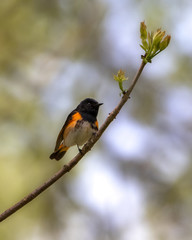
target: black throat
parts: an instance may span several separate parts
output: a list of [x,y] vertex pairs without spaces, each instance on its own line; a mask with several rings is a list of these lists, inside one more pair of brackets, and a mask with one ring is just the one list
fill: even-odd
[[81,112],[81,117],[82,115],[83,120],[88,121],[92,123],[95,123],[97,114],[85,112]]

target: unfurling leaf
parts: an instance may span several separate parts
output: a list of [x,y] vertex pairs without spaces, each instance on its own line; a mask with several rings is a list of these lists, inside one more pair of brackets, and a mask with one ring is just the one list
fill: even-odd
[[146,40],[147,38],[147,28],[145,24],[145,22],[141,22],[140,27],[140,37],[142,40]]
[[117,74],[118,75],[114,75],[114,80],[118,82],[119,83],[119,87],[123,94],[125,91],[123,88],[123,81],[129,80],[128,79],[128,77],[125,77],[125,72],[124,71],[120,69]]

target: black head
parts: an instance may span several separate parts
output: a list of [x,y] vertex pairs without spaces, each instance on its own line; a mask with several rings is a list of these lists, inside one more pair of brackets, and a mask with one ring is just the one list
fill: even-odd
[[96,117],[98,113],[99,107],[104,103],[99,103],[95,100],[91,98],[86,98],[85,100],[81,101],[79,105],[78,105],[76,109],[81,112],[84,113],[90,114]]

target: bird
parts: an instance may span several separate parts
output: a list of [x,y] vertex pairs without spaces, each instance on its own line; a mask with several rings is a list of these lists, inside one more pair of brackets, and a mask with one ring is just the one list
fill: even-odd
[[60,131],[56,141],[54,152],[50,155],[50,159],[60,160],[71,146],[77,145],[79,151],[81,152],[80,146],[81,146],[88,141],[91,137],[93,135],[98,131],[98,123],[97,118],[99,107],[104,103],[98,103],[95,99],[91,98],[87,98],[80,102],[80,103],[68,116],[61,130]]

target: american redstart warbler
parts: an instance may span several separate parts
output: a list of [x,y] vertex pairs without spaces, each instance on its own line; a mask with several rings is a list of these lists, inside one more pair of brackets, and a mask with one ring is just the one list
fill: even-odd
[[98,125],[97,116],[99,108],[103,103],[99,103],[95,100],[91,98],[86,98],[85,100],[81,101],[79,105],[69,114],[57,138],[57,139],[54,152],[50,155],[50,159],[53,159],[60,160],[64,155],[69,148],[70,147],[74,145],[78,145],[77,146],[80,152],[81,151],[79,147],[89,140],[93,134],[95,134],[98,130]]

